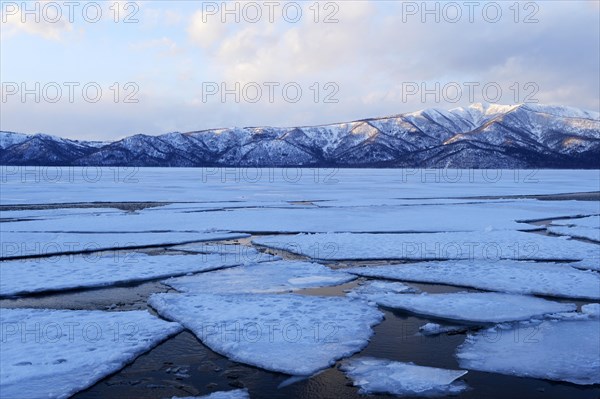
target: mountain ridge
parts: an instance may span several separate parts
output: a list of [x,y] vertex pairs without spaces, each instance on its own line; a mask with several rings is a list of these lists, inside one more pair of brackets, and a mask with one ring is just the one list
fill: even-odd
[[71,140],[44,134],[27,135],[13,132],[0,132],[0,165],[116,166],[157,166],[188,167],[201,166],[308,167],[312,166],[337,167],[526,168],[600,168],[600,113],[569,107],[534,104],[500,105],[492,104],[473,104],[468,107],[461,107],[448,110],[433,108],[402,114],[314,126],[280,127],[260,126],[256,127],[208,129],[183,133],[175,132],[154,136],[138,134],[111,142]]

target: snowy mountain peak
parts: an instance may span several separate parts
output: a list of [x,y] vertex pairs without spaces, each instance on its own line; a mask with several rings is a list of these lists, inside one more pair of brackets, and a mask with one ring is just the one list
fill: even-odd
[[433,108],[399,115],[324,125],[282,128],[270,127],[222,128],[184,133],[175,132],[157,136],[138,134],[111,143],[76,141],[45,135],[27,135],[10,132],[0,132],[0,163],[7,165],[177,166],[316,166],[395,167],[519,168],[534,167],[577,168],[600,168],[600,114],[569,107],[534,104],[502,105],[494,104],[473,104],[469,106],[446,110]]

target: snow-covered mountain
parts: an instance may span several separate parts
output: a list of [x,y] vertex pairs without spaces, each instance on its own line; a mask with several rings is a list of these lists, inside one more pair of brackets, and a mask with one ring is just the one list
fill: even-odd
[[352,167],[420,167],[495,168],[539,167],[554,168],[600,168],[600,114],[568,107],[533,104],[523,104],[510,106],[474,104],[468,107],[449,110],[429,109],[387,117],[318,126],[285,128],[257,127],[206,130],[186,133],[171,133],[158,136],[136,135],[114,142],[90,142],[70,140],[42,134],[28,135],[0,131],[0,164],[7,165],[152,166],[329,166]]

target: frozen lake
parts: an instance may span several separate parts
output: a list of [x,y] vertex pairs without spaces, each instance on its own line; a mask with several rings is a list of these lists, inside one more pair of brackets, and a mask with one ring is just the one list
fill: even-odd
[[257,398],[357,398],[366,393],[406,396],[597,398],[600,392],[600,324],[598,306],[600,291],[600,171],[555,170],[289,169],[2,167],[1,174],[0,318],[1,324],[0,389],[11,397],[187,397],[240,389]]

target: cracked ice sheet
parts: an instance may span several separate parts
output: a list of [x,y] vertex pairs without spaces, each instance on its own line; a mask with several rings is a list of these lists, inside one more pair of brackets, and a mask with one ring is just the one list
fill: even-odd
[[163,283],[172,287],[181,292],[198,293],[271,293],[293,291],[308,288],[339,285],[353,280],[357,277],[350,274],[333,270],[320,264],[294,261],[277,261],[271,262],[245,265],[229,269],[206,273],[199,275],[174,278],[163,281]]
[[371,328],[383,320],[383,314],[375,308],[360,301],[342,297],[320,297],[289,294],[242,294],[222,295],[200,294],[153,294],[148,303],[163,317],[178,321],[193,332],[209,348],[235,361],[248,364],[268,370],[293,375],[311,375],[334,364],[336,360],[352,355],[365,347],[373,333]]
[[255,244],[288,251],[318,260],[374,260],[401,259],[424,260],[461,259],[494,261],[499,259],[540,260],[580,260],[597,258],[600,249],[597,244],[586,243],[562,237],[552,237],[516,231],[424,233],[406,234],[371,234],[337,233],[267,236],[254,239]]
[[27,309],[4,309],[0,309],[0,318],[2,326],[2,344],[0,348],[0,391],[5,398],[65,398],[92,385],[103,378],[119,370],[139,356],[183,329],[179,324],[163,321],[144,311],[117,312]]
[[359,394],[367,394],[386,393],[401,396],[443,396],[459,393],[468,387],[464,383],[455,381],[466,374],[466,370],[452,370],[420,366],[414,364],[369,357],[361,357],[344,361],[341,370],[353,380],[355,386],[360,386]]
[[547,320],[540,323],[521,323],[511,326],[501,325],[469,335],[463,344],[457,348],[457,356],[460,366],[469,369],[519,376],[569,382],[582,385],[600,384],[600,321],[597,314],[588,313],[577,319]]
[[[62,256],[57,258],[18,260],[0,262],[0,297],[22,295],[45,292],[81,288],[89,288],[145,281],[200,272],[239,265],[249,261],[245,257],[234,255],[211,254],[191,255],[153,255],[133,252],[104,255],[84,255]],[[261,254],[259,259],[253,257],[252,261],[271,260],[272,256]]]
[[[78,217],[66,217],[54,220],[41,220],[12,222],[0,227],[4,231],[72,231],[105,232],[114,231],[116,225],[123,231],[153,231],[157,230],[196,231],[200,225],[204,229],[256,232],[418,232],[502,230],[536,229],[532,224],[515,222],[516,220],[549,219],[557,217],[597,214],[597,208],[592,201],[554,201],[521,200],[509,202],[492,201],[484,203],[401,206],[375,206],[316,208],[299,208],[291,205],[289,209],[273,208],[220,210],[208,212],[183,212],[172,209],[150,208],[134,213],[116,214],[82,215]],[[461,218],[448,218],[450,214],[469,215]]]
[[526,320],[533,318],[555,313],[575,311],[577,305],[554,302],[530,296],[494,293],[474,293],[422,294],[395,294],[383,292],[379,294],[365,294],[359,296],[370,302],[375,302],[380,306],[407,311],[415,314],[447,320],[475,323],[495,323]]
[[[73,253],[115,249],[119,250],[145,246],[156,246],[194,242],[223,240],[250,237],[246,234],[214,231],[208,232],[125,232],[103,233],[83,233],[75,231],[71,232],[14,232],[10,231],[1,233],[0,254],[0,259],[27,256],[42,255],[46,256],[63,253]],[[122,226],[114,225],[113,229]]]
[[397,280],[451,285],[511,293],[541,295],[558,297],[600,299],[600,274],[573,268],[567,265],[533,262],[523,262],[507,260],[494,261],[496,262],[474,261],[454,261],[424,262],[412,264],[373,266],[344,269],[344,271],[366,277],[382,278]]

